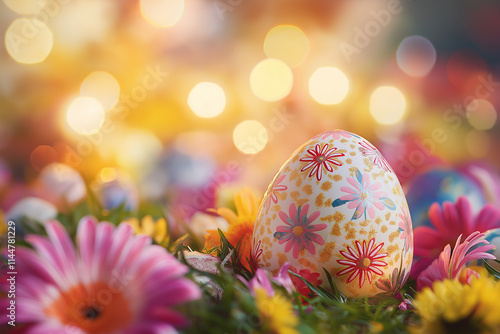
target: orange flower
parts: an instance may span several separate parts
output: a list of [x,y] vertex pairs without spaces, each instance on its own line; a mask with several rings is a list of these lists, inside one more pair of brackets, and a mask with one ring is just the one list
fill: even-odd
[[[250,270],[250,266],[249,262],[250,258],[251,242],[255,221],[259,206],[260,201],[254,193],[249,188],[245,188],[235,194],[234,198],[236,210],[236,213],[228,208],[221,208],[215,211],[229,222],[229,227],[223,232],[229,243],[235,247],[239,244],[239,250],[238,255],[243,265]],[[220,236],[217,230],[207,230],[205,247],[209,249],[221,244]]]

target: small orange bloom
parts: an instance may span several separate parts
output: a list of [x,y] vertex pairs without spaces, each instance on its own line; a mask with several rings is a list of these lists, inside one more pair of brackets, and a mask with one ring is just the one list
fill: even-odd
[[[250,255],[252,235],[260,201],[254,193],[249,188],[245,188],[235,194],[235,199],[236,213],[227,208],[219,208],[216,212],[228,221],[229,227],[223,232],[229,243],[235,247],[239,244],[239,250],[238,254],[242,264],[250,271]],[[221,241],[217,230],[207,230],[205,247],[209,249],[214,247],[220,245]]]

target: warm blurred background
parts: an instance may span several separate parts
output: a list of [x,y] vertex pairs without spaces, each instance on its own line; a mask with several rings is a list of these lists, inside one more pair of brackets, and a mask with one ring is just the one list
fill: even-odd
[[[492,0],[402,1],[262,0],[1,0],[0,5],[0,28],[5,39],[0,52],[0,208],[7,213],[20,198],[35,196],[53,202],[60,208],[53,183],[71,185],[75,176],[66,166],[78,171],[110,207],[126,200],[131,211],[148,203],[167,204],[186,220],[196,211],[211,207],[240,185],[248,185],[263,193],[276,170],[299,145],[320,132],[341,128],[359,134],[374,143],[388,159],[403,183],[433,167],[456,170],[480,186],[486,200],[498,204],[497,171],[500,164],[497,112],[500,108],[500,2]],[[85,189],[73,189],[64,202],[77,201]]]

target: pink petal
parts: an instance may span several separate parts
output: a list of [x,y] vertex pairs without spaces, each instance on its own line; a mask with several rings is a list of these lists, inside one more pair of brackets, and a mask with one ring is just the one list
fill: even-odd
[[358,196],[352,195],[346,195],[339,198],[342,201],[352,201],[356,199],[359,199],[359,194]]
[[347,177],[346,180],[356,189],[358,194],[362,192],[361,191],[360,185],[357,181],[350,177]]
[[476,218],[475,223],[475,228],[477,231],[484,232],[488,231],[488,230],[500,227],[500,210],[488,203],[483,208]]
[[65,273],[67,278],[75,285],[78,280],[78,276],[76,262],[76,254],[73,242],[66,231],[64,227],[59,222],[55,221],[51,221],[46,224],[46,230],[49,237],[64,264],[66,268]]
[[278,215],[284,223],[290,226],[294,226],[294,224],[291,218],[286,215],[283,211],[280,211]]
[[115,268],[118,260],[127,241],[131,238],[132,232],[130,225],[126,224],[121,224],[116,228],[114,229],[113,236],[113,241],[110,249],[106,259],[106,266],[104,267],[111,268]]
[[16,249],[16,257],[18,269],[19,272],[22,272],[23,276],[30,276],[37,277],[41,279],[48,284],[55,284],[54,276],[52,274],[54,270],[54,266],[49,268],[43,261],[42,262],[36,253],[29,249],[20,247]]
[[[308,225],[310,224],[317,219],[320,215],[320,211],[317,211],[313,213],[308,217],[307,222],[306,224]],[[318,226],[323,226],[323,224],[318,224],[320,225],[315,225]],[[325,227],[323,228],[326,228],[326,224]]]
[[[361,203],[362,202],[358,200],[356,201],[349,202],[347,207],[350,209],[353,209],[359,207],[357,206],[362,206]],[[363,210],[362,214],[364,212],[364,208]]]
[[35,249],[39,255],[42,260],[47,263],[47,268],[52,276],[54,280],[56,280],[58,285],[65,289],[69,288],[69,283],[65,277],[65,265],[62,261],[58,253],[50,242],[47,238],[36,235],[30,235],[25,238]]
[[77,243],[81,261],[83,265],[83,273],[90,274],[86,270],[90,270],[92,262],[94,255],[94,247],[96,227],[97,223],[93,217],[84,217],[79,223],[77,231]]
[[144,248],[146,246],[151,244],[151,238],[147,236],[143,235],[139,235],[134,238],[125,244],[123,248],[122,253],[120,257],[112,271],[115,270],[119,273],[126,273],[130,268],[136,259],[140,255]]
[[293,221],[296,216],[297,218],[297,208],[295,204],[296,203],[292,203],[289,208],[289,215],[291,216],[289,216]]
[[373,207],[371,206],[370,206],[367,211],[368,211],[368,214],[371,219],[373,219],[375,216],[375,211]]
[[106,279],[106,275],[104,275],[108,268],[106,268],[106,260],[113,243],[113,235],[114,227],[110,223],[102,222],[97,225],[95,245],[92,271],[95,272],[94,276],[97,276],[99,279],[104,280]]

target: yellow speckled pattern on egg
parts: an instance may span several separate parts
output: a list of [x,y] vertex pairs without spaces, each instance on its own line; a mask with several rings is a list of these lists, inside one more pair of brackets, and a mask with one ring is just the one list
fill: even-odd
[[[253,236],[251,261],[254,265],[276,272],[285,262],[289,262],[293,271],[315,280],[311,283],[329,288],[323,267],[330,273],[340,291],[349,297],[373,296],[379,294],[397,293],[407,279],[413,256],[413,236],[411,219],[405,197],[397,178],[391,167],[376,148],[365,139],[347,131],[337,130],[321,134],[313,138],[297,149],[278,171],[265,194],[257,218]],[[299,291],[304,291],[303,287],[296,286]]]

